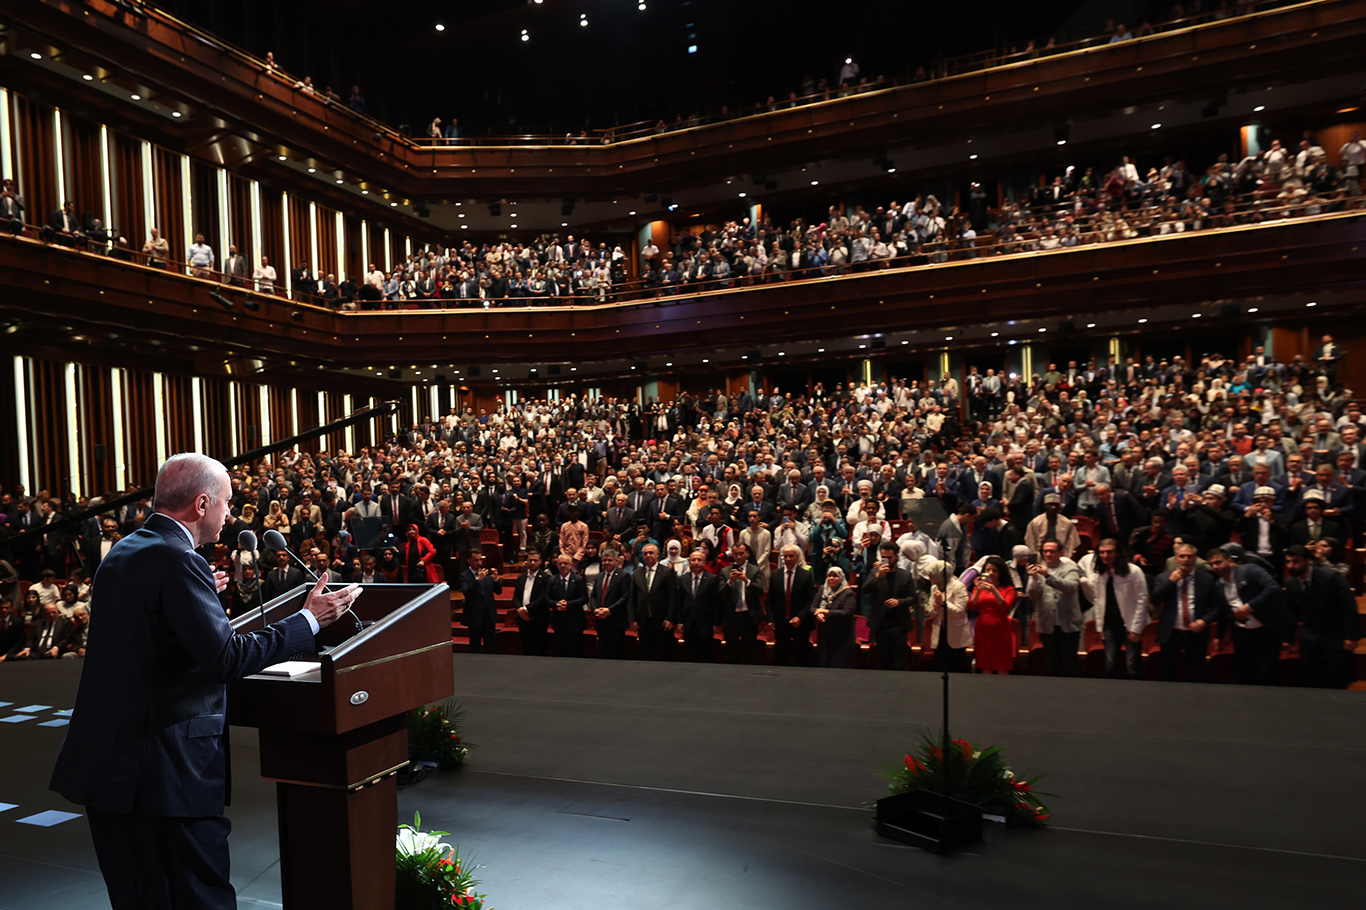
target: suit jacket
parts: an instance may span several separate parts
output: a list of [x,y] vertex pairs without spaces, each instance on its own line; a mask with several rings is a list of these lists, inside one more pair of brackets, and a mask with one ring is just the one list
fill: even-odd
[[71,721],[49,786],[71,801],[115,813],[195,817],[222,815],[227,790],[226,683],[302,652],[313,653],[313,637],[308,620],[299,612],[256,633],[235,634],[218,600],[211,568],[193,549],[190,541],[174,520],[155,514],[142,528],[118,543],[98,571],[94,608],[103,618],[91,626],[90,641]]
[[1285,592],[1269,572],[1257,564],[1248,563],[1235,566],[1233,578],[1237,588],[1239,598],[1252,609],[1253,617],[1277,634],[1283,641],[1293,629],[1296,619],[1287,604]]
[[[584,608],[588,601],[587,587],[582,576],[571,572],[567,579],[557,573],[551,576],[546,589],[547,606],[552,619],[556,624],[567,623],[570,628],[582,629],[586,623]],[[559,611],[557,605],[560,600],[568,601],[565,611]]]
[[1146,512],[1135,496],[1121,490],[1115,490],[1112,495],[1113,521],[1106,503],[1100,503],[1086,512],[1097,521],[1101,539],[1112,538],[1127,542],[1135,530],[1146,522]]
[[611,616],[606,619],[595,618],[596,628],[624,629],[628,620],[628,607],[632,581],[630,572],[619,567],[611,575],[610,585],[607,572],[601,572],[594,578],[588,606],[591,612],[601,607],[605,607],[611,611]]
[[682,624],[687,628],[708,627],[717,625],[720,617],[720,596],[718,580],[716,576],[704,571],[696,583],[696,592],[694,593],[693,573],[689,572],[679,575],[677,579],[678,591],[669,620],[676,624]]
[[623,535],[629,537],[634,534],[636,521],[635,512],[628,506],[619,510],[614,506],[605,510],[603,514],[603,530],[610,534]]
[[655,568],[653,583],[647,589],[647,571],[645,565],[637,565],[631,575],[630,593],[628,603],[628,622],[635,623],[650,621],[662,621],[668,618],[673,609],[678,592],[677,579],[672,568],[659,562]]
[[912,572],[902,569],[898,569],[880,579],[874,574],[870,574],[865,583],[869,590],[867,601],[867,622],[870,632],[876,632],[887,619],[890,609],[886,605],[886,600],[893,599],[897,601],[895,609],[900,612],[902,620],[909,622],[910,612],[917,603],[917,592]]
[[549,607],[546,598],[550,574],[542,569],[533,579],[529,600],[526,595],[527,572],[522,572],[514,582],[512,608],[514,612],[526,607],[531,617],[531,621],[544,627],[549,619]]
[[[1313,538],[1308,520],[1304,519],[1291,525],[1288,534],[1289,544],[1308,544]],[[1331,537],[1341,542],[1345,542],[1343,525],[1339,522],[1329,518],[1323,518],[1321,522],[1321,530],[1320,537]]]
[[737,567],[733,565],[722,570],[722,575],[718,580],[722,618],[738,612],[749,612],[757,624],[767,621],[763,604],[763,590],[758,566],[747,562],[744,566],[745,578],[743,593],[743,603],[737,584],[729,583],[729,572]]
[[770,581],[769,610],[775,624],[787,622],[794,617],[805,617],[806,611],[815,596],[817,585],[815,574],[809,565],[804,564],[797,567],[793,577],[790,599],[787,593],[787,570],[785,565],[780,564],[773,572]]
[[497,624],[497,607],[493,594],[502,590],[502,582],[496,572],[490,570],[484,579],[478,578],[472,570],[467,569],[460,574],[459,585],[464,597],[463,623],[470,628],[494,628]]
[[282,570],[278,568],[268,570],[261,584],[262,603],[267,602],[306,582],[304,574],[298,567],[290,566]]
[[[1193,575],[1193,588],[1190,593],[1190,607],[1192,620],[1202,620],[1208,625],[1212,625],[1222,618],[1227,608],[1227,603],[1222,594],[1217,576],[1207,570],[1197,568]],[[1149,597],[1150,609],[1161,608],[1158,618],[1159,627],[1157,635],[1157,643],[1166,646],[1175,628],[1176,619],[1181,609],[1180,599],[1181,587],[1170,580],[1170,573],[1159,572]]]
[[1311,567],[1307,592],[1303,580],[1291,577],[1287,582],[1286,591],[1290,607],[1303,625],[1304,632],[1322,636],[1329,644],[1360,640],[1360,623],[1356,600],[1345,577],[1333,569]]

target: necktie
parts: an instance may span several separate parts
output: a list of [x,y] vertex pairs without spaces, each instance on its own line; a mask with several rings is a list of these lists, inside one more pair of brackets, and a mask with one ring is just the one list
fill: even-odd
[[1182,619],[1182,623],[1188,630],[1191,623],[1190,600],[1190,590],[1191,577],[1186,577],[1182,583],[1181,605]]
[[693,598],[696,599],[699,587],[700,577],[698,573],[693,573],[692,594]]
[[1311,539],[1318,541],[1321,537],[1321,525],[1317,522],[1311,523]]
[[49,650],[52,646],[52,638],[55,624],[50,623],[45,626],[44,632],[40,644],[40,650],[44,651]]
[[605,607],[607,598],[607,593],[612,580],[612,573],[609,573],[603,580],[601,587],[600,605]]
[[1118,532],[1118,527],[1117,518],[1115,508],[1113,502],[1111,502],[1108,508],[1110,520],[1111,530]]

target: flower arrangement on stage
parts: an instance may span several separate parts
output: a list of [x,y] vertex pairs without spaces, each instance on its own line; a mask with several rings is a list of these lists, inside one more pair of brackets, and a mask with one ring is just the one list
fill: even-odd
[[447,832],[420,832],[420,813],[415,813],[413,825],[400,825],[396,837],[397,876],[395,906],[404,910],[420,910],[456,907],[472,910],[493,910],[486,903],[487,897],[472,891],[479,883],[471,874],[471,867],[460,858],[456,849],[440,840]]
[[407,713],[407,723],[410,749],[416,759],[433,761],[442,767],[452,767],[460,765],[466,760],[473,745],[463,739],[460,733],[464,712],[451,702],[412,710]]
[[945,790],[945,772],[949,777],[949,792],[954,798],[982,807],[984,814],[1003,817],[1008,825],[1044,827],[1050,816],[1035,787],[1041,778],[1025,779],[1016,775],[1003,761],[1000,746],[978,749],[965,739],[953,739],[946,754],[942,742],[925,733],[916,754],[906,754],[903,764],[893,767],[887,775],[890,779],[889,790],[894,793],[923,789],[939,793]]

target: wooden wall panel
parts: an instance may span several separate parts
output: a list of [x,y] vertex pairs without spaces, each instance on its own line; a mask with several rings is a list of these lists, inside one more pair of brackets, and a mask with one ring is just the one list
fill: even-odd
[[82,490],[87,496],[115,491],[119,488],[115,460],[115,412],[112,391],[112,369],[100,366],[78,368],[79,383],[78,388],[79,400],[77,410],[78,441],[82,468]]
[[27,221],[34,224],[46,223],[52,212],[60,208],[64,201],[62,192],[57,183],[55,141],[51,107],[37,104],[22,96],[13,96],[12,127],[15,142],[20,150],[17,162],[19,192],[24,195],[27,208]]
[[322,206],[316,206],[318,237],[318,249],[319,261],[316,268],[317,276],[321,279],[331,274],[338,283],[341,279],[337,250],[336,212]]
[[157,458],[155,395],[153,384],[154,374],[148,371],[129,370],[126,376],[125,451],[130,487],[137,488],[152,484],[160,465]]
[[139,252],[148,237],[144,203],[145,192],[141,142],[123,134],[111,132],[111,192],[114,209],[110,222],[127,241],[132,249]]
[[154,182],[156,226],[170,243],[170,261],[182,263],[188,259],[188,249],[185,241],[184,194],[181,170],[181,155],[158,148],[153,149],[153,178]]
[[235,244],[241,254],[245,256],[252,267],[259,263],[261,252],[252,245],[252,221],[250,197],[251,181],[228,174],[229,234],[222,246],[221,260],[226,262],[229,244]]

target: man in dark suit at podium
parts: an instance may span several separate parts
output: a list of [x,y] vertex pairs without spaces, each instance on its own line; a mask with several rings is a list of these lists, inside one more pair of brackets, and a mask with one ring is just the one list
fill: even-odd
[[217,596],[227,587],[228,574],[214,571],[194,549],[215,542],[229,515],[230,482],[221,463],[197,454],[178,454],[159,471],[153,515],[142,528],[117,543],[100,566],[92,607],[103,617],[92,629],[72,718],[49,786],[70,800],[85,805],[94,845],[113,907],[236,908],[235,892],[229,880],[228,821],[222,816],[227,792],[226,684],[300,652],[313,653],[313,635],[348,609],[358,593],[354,586],[328,593],[321,583],[311,591],[300,611],[255,633],[234,634]]

